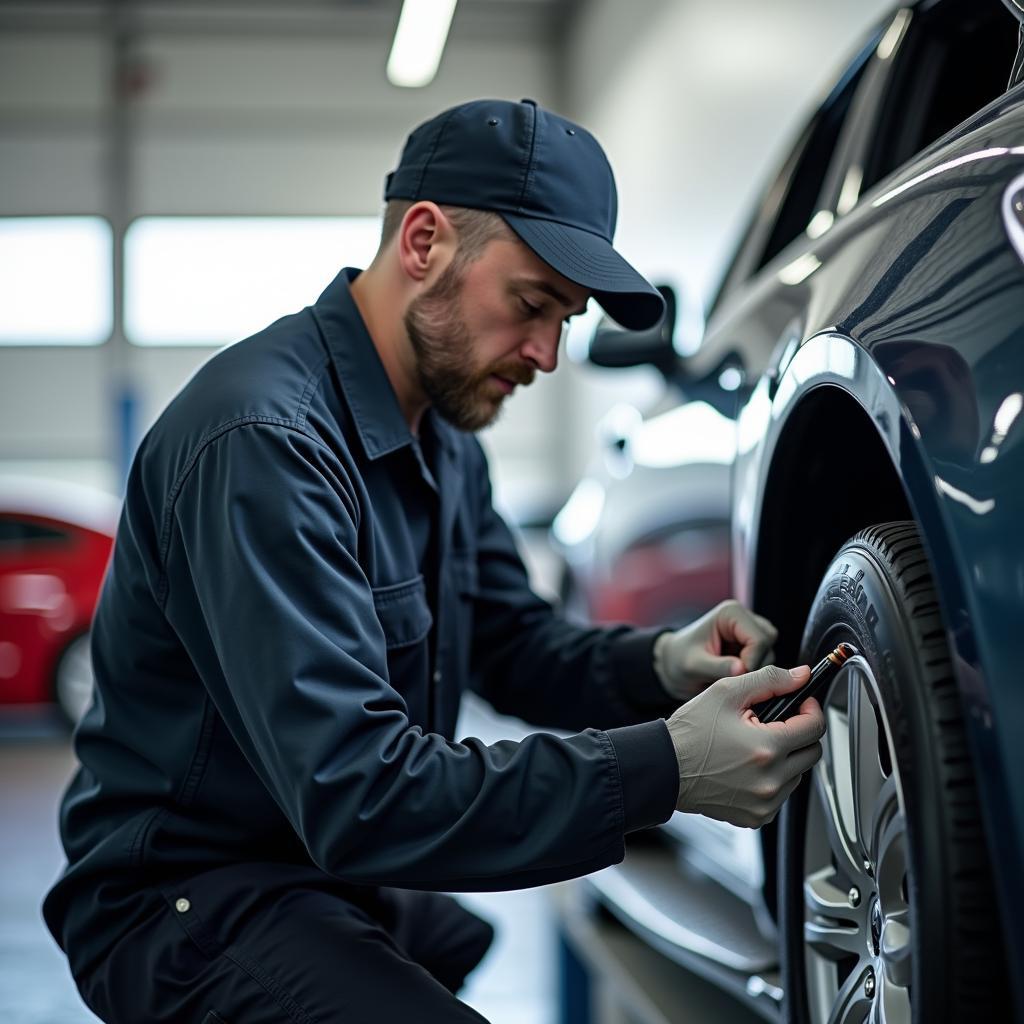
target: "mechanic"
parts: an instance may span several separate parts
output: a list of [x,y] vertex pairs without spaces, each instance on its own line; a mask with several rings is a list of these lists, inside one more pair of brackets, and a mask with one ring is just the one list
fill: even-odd
[[[176,396],[144,439],[133,462],[114,552],[92,630],[96,696],[75,737],[81,766],[62,803],[61,830],[69,865],[45,901],[44,914],[89,1007],[104,1021],[215,1024],[482,1020],[455,995],[492,940],[492,928],[443,892],[521,888],[579,876],[621,860],[625,833],[662,823],[678,808],[754,828],[769,820],[819,755],[824,716],[812,700],[786,723],[759,724],[749,705],[805,683],[807,666],[789,672],[770,664],[776,629],[732,600],[679,631],[573,627],[532,593],[510,532],[491,504],[487,462],[473,432],[494,420],[510,391],[555,368],[563,323],[593,296],[620,324],[651,327],[663,312],[660,295],[612,248],[617,192],[605,153],[586,130],[532,103],[487,100],[455,106],[413,131],[388,182],[382,243],[368,270],[343,269],[315,304],[211,358]],[[521,742],[452,741],[460,695],[470,685],[501,711],[575,735],[533,734]]]

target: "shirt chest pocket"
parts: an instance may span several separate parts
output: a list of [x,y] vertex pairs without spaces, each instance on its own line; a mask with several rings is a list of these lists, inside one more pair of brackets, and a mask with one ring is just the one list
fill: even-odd
[[387,649],[391,651],[418,644],[427,637],[433,624],[433,618],[427,601],[424,577],[420,575],[406,581],[372,589],[374,608],[385,637]]

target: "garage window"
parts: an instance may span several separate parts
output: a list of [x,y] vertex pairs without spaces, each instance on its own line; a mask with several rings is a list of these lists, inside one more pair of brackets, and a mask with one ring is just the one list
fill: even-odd
[[107,220],[92,216],[0,218],[0,345],[99,345],[110,337],[113,320],[112,279],[112,230]]
[[220,345],[244,338],[275,320],[311,304],[343,266],[366,267],[374,255],[380,236],[380,217],[145,217],[134,221],[125,238],[125,328],[128,341],[145,346]]

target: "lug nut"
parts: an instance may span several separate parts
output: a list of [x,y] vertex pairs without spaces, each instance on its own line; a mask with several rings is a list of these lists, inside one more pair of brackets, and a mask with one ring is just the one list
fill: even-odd
[[870,861],[865,859],[863,863],[865,873],[870,877],[874,876],[873,875],[872,866]]
[[873,971],[869,971],[864,984],[864,994],[869,999],[873,999],[875,992],[875,979]]
[[851,907],[856,907],[859,905],[861,897],[859,891],[855,886],[849,890],[848,897],[849,903]]

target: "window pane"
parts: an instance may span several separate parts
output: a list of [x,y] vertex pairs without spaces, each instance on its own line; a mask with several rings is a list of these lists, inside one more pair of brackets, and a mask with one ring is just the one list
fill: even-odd
[[112,327],[112,239],[110,224],[99,217],[22,217],[0,218],[0,345],[74,344],[95,345],[108,340]]
[[66,543],[72,539],[71,532],[29,520],[0,517],[0,546],[6,550],[26,548],[33,544],[46,544],[51,547],[56,543]]
[[67,542],[71,540],[71,535],[68,531],[37,523],[27,521],[22,524],[23,540],[28,544],[40,542]]
[[244,338],[282,316],[311,304],[343,266],[366,267],[376,251],[381,227],[380,217],[271,218],[147,217],[133,222],[126,235],[125,266],[125,318],[127,339],[139,345],[223,344]]
[[774,227],[759,261],[757,269],[763,267],[806,229],[817,206],[825,179],[858,84],[868,63],[862,51],[859,65],[849,71],[835,88],[815,117],[804,149],[790,181]]
[[892,88],[888,89],[874,149],[861,186],[861,194],[972,115],[1005,92],[1017,50],[1018,28],[1013,18],[1001,5],[949,5],[924,12],[912,22],[906,45],[897,52]]

